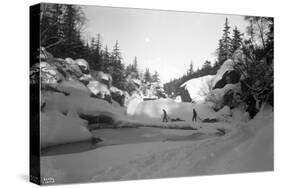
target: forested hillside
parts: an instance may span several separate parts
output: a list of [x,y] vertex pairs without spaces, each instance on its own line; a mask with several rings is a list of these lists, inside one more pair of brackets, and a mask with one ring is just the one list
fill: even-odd
[[[195,71],[194,70],[192,62],[190,64],[185,75],[179,78],[173,80],[168,83],[164,84],[164,89],[169,96],[173,98],[180,95],[182,98],[186,98],[183,93],[181,85],[186,82],[192,79],[208,75],[215,75],[220,67],[221,67],[226,60],[230,59],[234,61],[233,69],[236,71],[231,74],[237,74],[242,76],[241,83],[242,87],[241,96],[242,100],[249,106],[252,106],[250,110],[254,115],[258,111],[262,103],[265,102],[269,103],[273,106],[273,44],[274,46],[273,37],[273,18],[246,16],[244,19],[248,22],[247,31],[246,33],[241,33],[235,26],[233,29],[231,34],[231,29],[227,18],[226,18],[223,29],[221,38],[218,42],[218,47],[216,51],[217,60],[212,66],[210,61],[205,62],[201,68]],[[221,82],[216,85],[212,88],[222,88],[225,84]],[[223,86],[218,86],[222,84]]]

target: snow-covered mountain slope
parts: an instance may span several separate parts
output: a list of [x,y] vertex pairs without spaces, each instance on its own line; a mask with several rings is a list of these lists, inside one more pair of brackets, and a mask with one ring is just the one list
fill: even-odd
[[185,88],[189,93],[192,100],[193,101],[196,103],[201,103],[205,102],[206,95],[209,93],[213,85],[213,81],[214,77],[213,75],[206,75],[208,76],[204,76],[197,78],[192,79],[184,83],[179,87],[181,87]]

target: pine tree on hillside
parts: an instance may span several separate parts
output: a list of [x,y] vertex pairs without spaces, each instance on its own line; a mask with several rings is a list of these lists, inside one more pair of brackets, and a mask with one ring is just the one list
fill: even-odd
[[152,79],[151,74],[149,68],[146,68],[145,71],[144,76],[144,80],[146,83],[151,82]]
[[223,43],[221,38],[219,41],[219,46],[217,50],[218,58],[218,63],[219,65],[223,63],[225,60],[225,58],[223,54]]
[[194,72],[193,62],[191,60],[189,67],[188,72],[187,70],[187,75],[192,75]]
[[111,59],[110,66],[108,70],[108,73],[111,74],[113,80],[112,84],[116,87],[120,89],[125,90],[125,67],[123,63],[122,64],[122,59],[121,52],[119,47],[118,40],[117,40],[113,48],[113,51],[111,55]]
[[237,28],[236,26],[235,29],[233,31],[233,35],[231,41],[231,53],[233,53],[241,46],[242,42],[242,37],[241,39],[242,34],[240,32]]
[[227,17],[224,25],[224,27],[222,40],[223,44],[223,47],[225,51],[225,56],[226,54],[227,58],[229,58],[231,54],[230,49],[231,51],[231,45],[230,30],[229,32],[230,28],[229,23],[228,24],[228,20]]
[[207,75],[212,74],[212,66],[210,61],[206,60],[204,64],[203,65],[202,70],[201,68],[202,74],[203,75]]
[[104,51],[102,57],[102,62],[104,67],[103,71],[106,72],[107,72],[108,66],[110,66],[110,59],[111,61],[110,57],[110,53],[109,53],[107,45],[106,45],[104,49]]
[[83,15],[81,11],[80,7],[73,5],[65,5],[65,9],[63,19],[62,29],[64,34],[64,39],[61,48],[61,57],[71,57],[75,59],[78,58],[82,58],[81,55],[81,51],[85,50],[84,49],[84,44],[82,40],[81,39],[81,35],[80,31],[81,27],[82,26],[84,21],[83,19]]
[[113,55],[113,60],[116,61],[121,61],[121,59],[122,59],[120,50],[118,40],[116,40],[116,42],[113,48],[112,57]]
[[61,30],[62,22],[63,21],[61,17],[62,17],[63,14],[60,5],[53,5],[45,4],[41,4],[40,10],[41,8],[40,19],[40,39],[41,45],[45,47],[61,39],[64,36],[60,36],[58,35],[62,33],[58,31]]
[[139,79],[139,75],[138,66],[137,57],[135,56],[133,64],[133,70],[136,74],[136,78]]
[[230,30],[229,32],[230,28],[227,17],[224,24],[223,34],[222,37],[219,41],[218,56],[218,60],[219,64],[221,64],[226,60],[231,57],[231,45]]
[[160,82],[159,73],[156,71],[155,71],[151,78],[151,81],[154,82]]
[[126,74],[127,78],[129,76],[132,78],[140,79],[140,74],[138,68],[137,58],[136,55],[132,64],[127,65],[126,70]]
[[94,67],[93,65],[94,70],[103,70],[104,66],[103,68],[102,61],[102,48],[101,50],[102,46],[101,35],[98,33],[96,37],[95,42],[93,48],[93,58],[92,60],[94,64]]

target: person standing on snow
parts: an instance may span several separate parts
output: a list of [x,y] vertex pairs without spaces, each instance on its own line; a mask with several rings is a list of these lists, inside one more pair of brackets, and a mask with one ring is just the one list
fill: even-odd
[[197,119],[197,113],[195,109],[193,109],[193,113],[192,122],[195,121],[196,123]]
[[167,116],[167,112],[163,109],[163,117],[162,122],[168,122]]

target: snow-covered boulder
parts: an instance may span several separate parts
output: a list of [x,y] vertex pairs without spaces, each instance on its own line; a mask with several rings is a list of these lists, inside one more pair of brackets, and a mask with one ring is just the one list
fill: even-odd
[[61,93],[47,91],[43,91],[41,96],[42,100],[45,104],[42,110],[41,126],[41,143],[42,147],[45,147],[60,144],[76,142],[90,139],[93,137],[89,131],[92,127],[101,126],[118,126],[120,121],[124,121],[124,111],[120,107],[116,107],[103,100],[98,99],[80,95],[72,95],[66,96]]
[[192,102],[191,96],[190,95],[188,89],[184,88],[185,87],[180,87],[179,90],[180,91],[176,94],[181,95],[178,97],[181,97],[181,102]]
[[113,86],[110,88],[110,90],[112,99],[117,102],[122,106],[124,106],[125,102],[125,96],[126,98],[125,93],[125,92]]
[[68,115],[66,116],[57,111],[51,111],[46,113],[42,113],[41,118],[41,129],[40,133],[41,147],[45,147],[62,144],[82,141],[89,140],[93,137],[86,127],[87,125],[87,121]]
[[33,66],[32,68],[33,70],[38,69],[36,70],[40,71],[40,79],[43,86],[44,88],[44,85],[49,84],[55,85],[59,83],[60,82],[65,79],[64,75],[60,72],[58,70],[56,66],[47,62],[43,62],[45,61],[38,63]]
[[[91,74],[85,72],[86,69],[87,71],[87,63],[86,61],[81,59],[76,61],[70,58],[63,59],[57,58],[44,58],[38,63],[34,64],[31,68],[30,74],[31,78],[37,78],[32,75],[38,75],[38,70],[40,73],[40,77],[43,88],[54,87],[57,85],[62,81],[78,80],[84,83],[88,83],[91,78]],[[31,79],[32,81],[35,79]]]
[[84,75],[82,72],[81,68],[80,67],[77,62],[73,60],[74,59],[68,57],[68,58],[65,59],[65,61],[73,70],[73,74],[76,74],[77,78],[79,78]]
[[177,102],[182,102],[182,100],[181,96],[177,96],[174,101]]
[[213,109],[218,110],[222,108],[226,105],[230,107],[231,108],[235,107],[240,101],[240,95],[241,91],[240,87],[240,83],[236,83],[238,84],[228,84],[224,86],[224,88],[217,89],[211,90],[207,96],[206,97],[206,103],[207,101],[210,107],[211,105]]
[[78,95],[75,96],[73,95],[66,96],[60,93],[50,92],[44,92],[42,95],[42,99],[46,104],[44,108],[44,112],[57,111],[63,114],[67,115],[72,114],[71,116],[84,119],[90,121],[90,120],[100,116],[105,117],[115,122],[123,120],[123,116],[124,110],[119,107],[117,108],[105,101],[100,99]]
[[181,87],[188,91],[193,102],[198,103],[204,103],[207,95],[210,91],[213,85],[213,80],[214,76],[212,75],[206,75],[208,76],[204,76],[197,78],[192,79],[184,83],[179,87]]
[[220,117],[225,118],[230,118],[232,116],[232,112],[230,108],[228,107],[230,106],[225,106],[217,112],[218,118],[222,118]]
[[138,88],[141,87],[142,83],[141,80],[134,78],[131,79],[131,80]]
[[113,93],[117,95],[123,95],[124,93],[124,91],[113,86],[110,88],[110,92]]
[[75,61],[79,66],[81,70],[84,74],[89,74],[90,72],[90,68],[88,62],[84,59],[76,59]]
[[93,74],[93,78],[98,81],[106,85],[108,89],[112,86],[112,76],[110,74],[102,72],[103,71],[94,71]]
[[68,63],[70,65],[78,65],[76,61],[69,57],[65,58],[66,63]]
[[39,59],[44,61],[45,60],[54,58],[54,56],[50,53],[47,51],[46,50],[44,47],[40,47],[42,48],[39,48]]
[[223,74],[222,78],[218,81],[216,83],[213,88],[214,89],[218,88],[222,88],[227,84],[235,84],[239,82],[240,80],[241,74],[234,70],[230,70],[232,71],[227,71]]
[[90,81],[87,86],[90,90],[92,94],[92,96],[99,98],[104,99],[109,102],[111,103],[111,95],[110,91],[107,86],[107,85],[104,84],[99,82],[100,81]]
[[234,71],[233,65],[234,67],[234,61],[230,59],[227,59],[222,65],[215,76],[213,80],[213,89],[222,88],[227,84],[235,84],[239,82],[241,77],[241,74],[235,70]]
[[229,59],[225,61],[218,70],[213,80],[214,81],[214,85],[215,84],[222,78],[226,71],[230,71],[234,70],[234,61],[230,59]]
[[68,80],[70,81],[65,81],[61,82],[57,87],[57,90],[61,91],[61,92],[66,94],[69,95],[79,95],[87,97],[90,97],[91,93],[90,89],[80,82],[76,80]]

